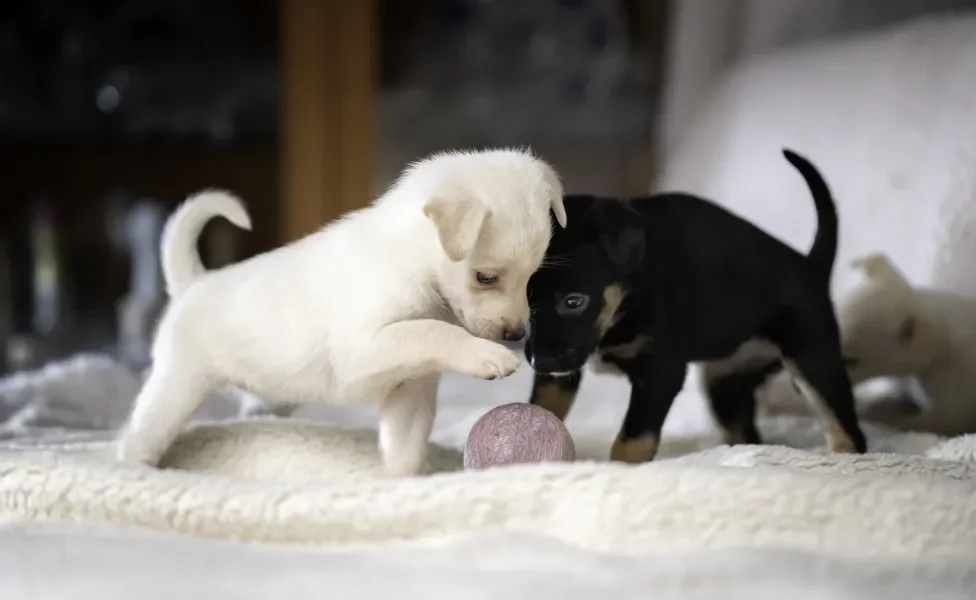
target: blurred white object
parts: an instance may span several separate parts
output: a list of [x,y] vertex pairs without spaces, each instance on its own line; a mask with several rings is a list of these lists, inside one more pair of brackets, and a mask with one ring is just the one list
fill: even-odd
[[[856,361],[850,369],[854,383],[876,377],[916,378],[918,389],[913,392],[906,383],[895,388],[893,402],[877,403],[876,409],[865,413],[871,420],[905,429],[948,435],[976,433],[976,299],[936,289],[912,285],[883,254],[874,254],[857,263],[855,267],[865,273],[863,279],[839,304],[838,311],[846,355]],[[917,397],[920,410],[913,413],[905,412],[897,396]]]
[[52,429],[108,429],[116,427],[124,421],[130,404],[141,385],[141,378],[108,356],[83,354],[61,362],[53,362],[38,370],[18,372],[0,380],[0,439],[28,435],[35,431],[48,431]]

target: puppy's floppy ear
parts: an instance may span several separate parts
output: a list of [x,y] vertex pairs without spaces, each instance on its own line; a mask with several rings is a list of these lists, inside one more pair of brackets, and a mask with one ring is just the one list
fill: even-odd
[[914,315],[909,315],[899,324],[896,335],[898,343],[903,346],[908,346],[914,341],[916,334],[917,320]]
[[592,206],[592,214],[599,233],[599,241],[605,255],[616,272],[621,275],[629,275],[639,270],[645,258],[646,237],[641,214],[629,208],[625,201],[595,199]]
[[564,230],[567,226],[567,216],[564,204],[564,199],[561,193],[552,197],[551,208],[557,222]]
[[559,226],[565,229],[567,226],[567,215],[564,203],[564,189],[557,173],[549,165],[545,165],[543,169],[543,179],[550,189],[550,207],[554,217]]
[[948,333],[944,327],[924,313],[913,312],[902,318],[894,332],[896,338],[893,342],[898,345],[903,352],[909,352],[923,364],[929,364],[943,356],[951,350]]
[[455,263],[468,257],[474,248],[485,220],[490,214],[488,208],[480,201],[470,196],[463,195],[454,197],[437,196],[428,201],[424,208],[424,213],[435,225],[442,248],[449,259]]
[[899,270],[895,267],[887,255],[883,253],[874,253],[854,260],[850,263],[852,267],[863,272],[866,277],[875,282],[882,282],[894,285],[898,287],[910,289],[912,286]]

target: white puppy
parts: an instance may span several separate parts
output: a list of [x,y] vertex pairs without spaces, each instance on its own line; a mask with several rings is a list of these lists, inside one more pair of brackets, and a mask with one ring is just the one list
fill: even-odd
[[451,371],[486,380],[508,376],[519,368],[519,356],[494,340],[521,340],[529,315],[526,293],[527,280],[541,264],[551,233],[550,209],[561,226],[566,227],[562,185],[552,167],[522,150],[441,153],[410,166],[384,196],[299,241],[219,270],[205,271],[194,246],[205,223],[216,214],[247,230],[251,222],[239,199],[223,191],[206,191],[191,198],[169,218],[162,240],[163,267],[171,303],[159,326],[153,349],[154,369],[136,401],[129,423],[119,438],[118,457],[125,462],[156,464],[188,421],[210,388],[235,384],[279,405],[279,415],[300,404],[321,401],[342,404],[377,403],[380,407],[380,444],[385,469],[391,476],[422,473],[433,419],[439,373]]
[[[950,435],[976,432],[976,300],[944,291],[912,286],[884,254],[874,254],[854,261],[853,266],[863,272],[865,280],[838,304],[838,318],[852,382],[856,384],[880,377],[895,378],[896,394],[912,397],[925,404],[920,412],[888,409],[903,407],[904,403],[879,402],[863,415],[867,418],[901,428]],[[862,394],[858,394],[860,401],[870,401]],[[890,387],[880,393],[891,394]]]

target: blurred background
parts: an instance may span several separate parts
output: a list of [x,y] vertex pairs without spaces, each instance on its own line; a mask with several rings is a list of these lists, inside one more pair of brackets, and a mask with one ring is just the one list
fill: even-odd
[[4,165],[0,214],[0,370],[24,370],[80,350],[106,349],[133,366],[145,366],[153,324],[165,301],[158,268],[158,237],[167,213],[188,194],[209,186],[225,187],[244,197],[253,215],[255,231],[243,233],[222,222],[211,223],[200,242],[205,263],[216,268],[307,234],[344,212],[368,204],[411,159],[444,148],[527,144],[556,166],[569,190],[625,195],[647,191],[692,119],[700,98],[723,70],[746,57],[831,34],[876,27],[927,12],[944,11],[973,2],[934,0],[286,0],[6,0],[0,4],[0,164]]

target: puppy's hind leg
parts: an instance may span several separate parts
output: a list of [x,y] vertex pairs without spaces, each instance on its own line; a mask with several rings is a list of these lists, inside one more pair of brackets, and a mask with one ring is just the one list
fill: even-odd
[[438,376],[435,375],[405,382],[393,391],[381,406],[380,413],[379,441],[385,473],[390,476],[413,476],[423,474],[427,469],[427,452],[429,439],[436,412],[436,399]]
[[840,350],[839,333],[836,320],[829,318],[812,319],[793,328],[788,336],[781,343],[784,359],[784,366],[793,377],[802,394],[809,400],[820,415],[831,451],[862,453],[867,452],[867,442],[859,424],[852,387]]
[[707,381],[707,393],[713,415],[723,431],[725,443],[729,445],[742,444],[752,444],[757,445],[762,443],[760,434],[755,424],[756,400],[755,396],[757,384],[751,381],[750,373],[733,373],[718,379]]
[[757,401],[756,395],[759,388],[771,375],[782,370],[781,360],[777,357],[763,363],[744,365],[738,369],[723,368],[720,362],[716,368],[707,362],[703,367],[708,398],[713,415],[723,430],[726,444],[761,444],[762,440],[755,423],[755,417]]
[[157,359],[151,374],[137,397],[128,423],[117,441],[117,458],[125,463],[155,466],[201,404],[210,386],[210,380],[197,366],[193,366],[182,360],[161,360]]

